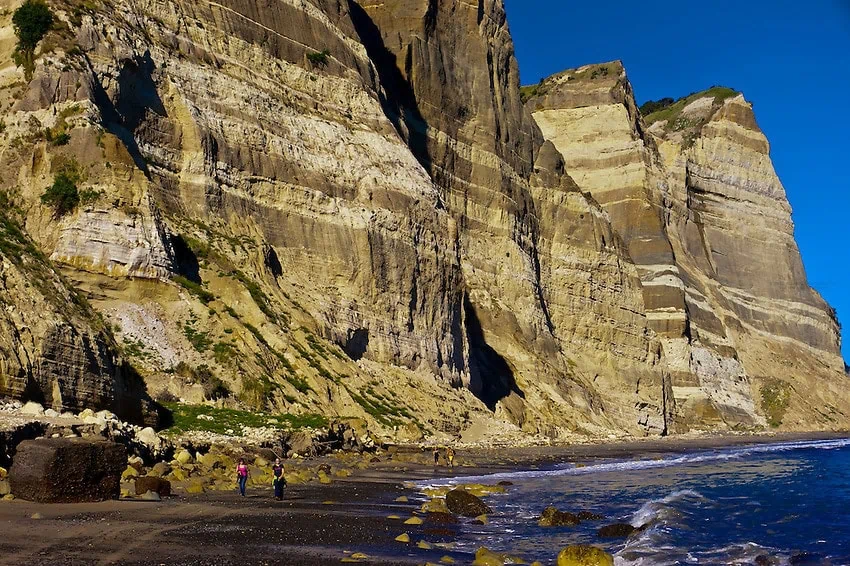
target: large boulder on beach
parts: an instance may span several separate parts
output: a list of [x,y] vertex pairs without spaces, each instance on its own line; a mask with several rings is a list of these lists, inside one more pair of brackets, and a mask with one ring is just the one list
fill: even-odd
[[539,520],[538,521],[538,525],[543,527],[564,526],[574,526],[579,525],[581,521],[578,516],[572,513],[560,511],[553,506],[549,506],[543,511]]
[[143,477],[140,477],[135,480],[135,491],[137,495],[142,495],[149,491],[155,492],[161,496],[167,496],[171,495],[171,483],[167,480],[154,476],[147,476]]
[[466,517],[472,518],[491,513],[491,508],[484,503],[479,497],[463,489],[454,489],[446,493],[445,499],[447,507],[452,513]]
[[18,498],[43,503],[68,503],[101,501],[119,498],[122,472],[126,469],[128,460],[126,448],[121,444],[77,438],[56,438],[25,441],[18,446],[15,458],[9,473],[9,481],[12,493]]
[[628,523],[614,523],[616,524],[607,525],[600,528],[597,532],[597,536],[601,538],[624,538],[630,536],[635,532],[641,530]]
[[565,548],[558,554],[557,561],[557,566],[614,566],[614,560],[612,555],[597,547],[585,545],[572,545]]

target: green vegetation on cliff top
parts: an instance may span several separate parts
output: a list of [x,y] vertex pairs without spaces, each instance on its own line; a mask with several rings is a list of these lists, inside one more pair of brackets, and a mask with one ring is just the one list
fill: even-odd
[[671,98],[665,98],[658,101],[648,101],[640,106],[640,111],[647,125],[657,122],[667,120],[667,129],[674,129],[678,119],[686,106],[695,100],[706,97],[713,97],[715,106],[721,104],[728,98],[735,96],[739,93],[733,89],[721,86],[714,86],[706,90],[690,94],[675,101]]
[[316,414],[295,415],[289,414],[276,414],[211,407],[206,405],[194,405],[178,403],[163,403],[171,411],[173,422],[163,433],[173,435],[194,431],[200,431],[221,434],[241,434],[243,426],[255,428],[263,427],[282,430],[293,430],[305,428],[323,428],[328,425],[328,421],[324,416]]

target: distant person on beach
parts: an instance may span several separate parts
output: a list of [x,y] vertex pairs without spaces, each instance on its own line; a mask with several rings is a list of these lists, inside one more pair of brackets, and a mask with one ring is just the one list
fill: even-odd
[[433,452],[434,461],[434,465],[437,466],[439,463],[439,449],[438,447],[434,447]]
[[273,474],[273,484],[275,499],[282,502],[284,489],[286,482],[284,475],[285,470],[281,462],[280,458],[276,458],[272,468]]
[[454,450],[450,447],[448,447],[446,451],[446,455],[447,463],[450,468],[453,468],[453,463],[455,455]]
[[240,493],[242,497],[246,497],[246,486],[249,474],[249,469],[245,462],[244,458],[240,458],[237,467],[237,479]]

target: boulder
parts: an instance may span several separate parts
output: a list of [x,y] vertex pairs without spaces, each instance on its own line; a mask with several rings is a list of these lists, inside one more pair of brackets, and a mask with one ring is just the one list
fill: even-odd
[[161,495],[154,491],[148,491],[140,496],[141,499],[147,501],[161,501]]
[[597,536],[601,538],[624,538],[630,536],[635,532],[642,530],[627,523],[617,523],[604,526],[597,531]]
[[167,480],[153,476],[147,476],[143,477],[140,477],[135,480],[135,491],[137,495],[140,495],[150,491],[158,493],[161,496],[167,496],[171,495],[171,483]]
[[159,462],[154,465],[149,474],[154,476],[161,477],[166,475],[171,472],[171,467],[168,463],[164,462]]
[[485,547],[480,547],[476,552],[474,561],[472,563],[473,566],[504,566],[505,562],[505,556],[501,554],[493,552]]
[[19,410],[20,414],[30,416],[44,416],[44,408],[39,403],[33,402],[28,402]]
[[559,511],[554,506],[549,506],[543,511],[539,520],[538,521],[538,525],[543,527],[562,526],[574,526],[579,525],[581,521],[578,516],[572,513]]
[[558,554],[557,561],[557,566],[614,566],[614,557],[598,547],[585,545],[572,545],[565,548]]
[[288,450],[287,454],[291,457],[292,454],[297,454],[303,456],[315,454],[315,449],[314,440],[308,431],[296,431],[291,434],[287,440]]
[[191,453],[188,450],[184,449],[175,454],[175,459],[179,464],[183,465],[193,463],[194,459]]
[[119,498],[121,475],[127,467],[127,452],[124,446],[116,443],[75,438],[59,438],[25,441],[19,445],[9,476],[9,481],[12,493],[19,498],[42,503],[65,503],[101,501]]
[[129,465],[122,474],[121,481],[128,481],[139,476],[139,471],[134,467]]
[[445,494],[446,505],[451,512],[462,516],[473,518],[483,514],[489,514],[493,510],[483,502],[479,497],[468,492],[462,489],[454,489]]

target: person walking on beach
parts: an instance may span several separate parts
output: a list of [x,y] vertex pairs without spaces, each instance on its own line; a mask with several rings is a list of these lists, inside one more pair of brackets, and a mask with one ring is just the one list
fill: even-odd
[[249,474],[249,469],[245,462],[244,458],[240,458],[237,467],[237,479],[238,483],[239,491],[242,497],[246,497],[246,486]]
[[453,463],[455,455],[453,448],[449,447],[446,450],[446,458],[448,466],[448,467],[453,468]]
[[435,466],[439,465],[439,448],[435,446],[433,450],[434,464]]
[[284,475],[285,470],[281,462],[280,458],[276,458],[272,468],[273,474],[273,484],[275,499],[282,502],[284,489],[286,482]]

